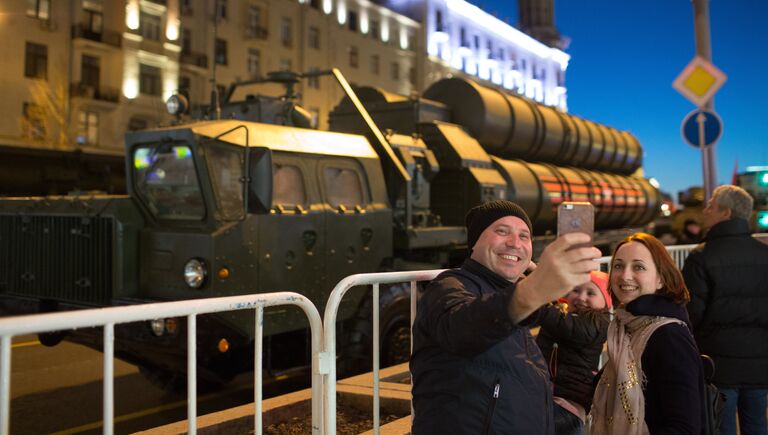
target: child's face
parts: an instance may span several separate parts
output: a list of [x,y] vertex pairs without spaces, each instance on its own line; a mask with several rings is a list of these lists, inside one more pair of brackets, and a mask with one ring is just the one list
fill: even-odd
[[575,287],[573,290],[566,295],[566,299],[570,308],[569,311],[587,309],[599,310],[606,307],[606,302],[600,290],[596,284],[591,281],[583,285]]

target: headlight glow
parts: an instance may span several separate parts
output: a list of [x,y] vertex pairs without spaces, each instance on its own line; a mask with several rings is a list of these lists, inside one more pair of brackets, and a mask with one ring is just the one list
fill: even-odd
[[204,261],[194,258],[187,262],[184,268],[184,279],[187,285],[191,288],[196,289],[200,288],[204,284],[207,273]]

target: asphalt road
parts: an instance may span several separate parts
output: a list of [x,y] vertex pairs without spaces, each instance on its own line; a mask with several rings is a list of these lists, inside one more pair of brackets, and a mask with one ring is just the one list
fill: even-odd
[[[11,378],[11,433],[21,435],[30,434],[57,433],[61,434],[90,433],[97,434],[102,432],[102,395],[103,381],[102,370],[103,358],[101,353],[77,344],[63,342],[52,348],[41,345],[35,336],[23,336],[14,338],[12,347]],[[115,434],[135,432],[186,419],[186,396],[162,391],[145,380],[137,367],[115,359],[114,403]],[[197,415],[201,415],[253,402],[253,375],[242,375],[221,391],[199,396]],[[285,390],[303,388],[295,382],[293,386],[284,383],[276,387],[265,388],[264,395],[268,397]]]

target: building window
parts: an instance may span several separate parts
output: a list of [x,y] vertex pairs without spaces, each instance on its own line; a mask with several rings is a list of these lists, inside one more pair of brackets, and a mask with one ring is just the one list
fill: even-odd
[[434,29],[438,32],[443,32],[444,30],[443,15],[441,10],[437,10],[435,11],[436,17],[435,15],[436,21],[436,29]]
[[181,0],[180,4],[181,10],[182,15],[193,15],[192,0]]
[[181,28],[181,45],[182,53],[188,54],[192,52],[192,40],[191,31],[187,28]]
[[390,65],[390,73],[391,79],[396,81],[400,79],[400,66],[398,62],[392,62]]
[[349,51],[349,63],[350,67],[354,68],[358,68],[359,62],[359,55],[358,48],[355,46],[350,46]]
[[36,104],[24,102],[23,107],[23,136],[36,140],[40,140],[44,139],[46,135],[45,117],[42,107]]
[[227,17],[227,0],[217,0],[218,7],[217,16],[220,19],[226,19]]
[[30,42],[26,42],[25,61],[25,77],[41,79],[47,79],[47,46]]
[[88,9],[83,9],[83,23],[86,29],[91,32],[98,34],[101,34],[103,29],[103,16],[101,11],[92,10]]
[[565,74],[563,70],[558,70],[557,73],[557,86],[561,86],[560,87],[564,86],[565,79],[564,74]]
[[381,37],[380,32],[380,27],[379,22],[380,21],[371,19],[369,23],[370,33],[373,38],[376,39]]
[[267,35],[266,29],[262,25],[262,11],[260,5],[249,5],[248,9],[247,34],[250,37],[254,38],[265,39]]
[[280,65],[280,70],[285,71],[291,71],[292,66],[292,62],[290,58],[281,58]]
[[370,65],[371,73],[378,75],[380,71],[380,60],[379,55],[372,55],[371,58],[371,63]]
[[147,65],[140,64],[140,77],[139,90],[141,94],[156,96],[160,96],[162,91],[161,86],[161,73],[159,68]]
[[261,71],[260,64],[260,50],[253,48],[248,48],[248,73],[253,77],[259,77],[261,74],[260,69]]
[[98,144],[99,115],[95,112],[81,110],[78,114],[78,127],[76,140],[79,145],[94,145]]
[[215,42],[215,60],[216,64],[223,65],[228,65],[227,58],[227,41],[223,39],[217,38]]
[[320,113],[320,109],[316,107],[310,107],[309,111],[311,115],[310,126],[313,128],[318,128],[319,122]]
[[463,47],[469,47],[469,42],[467,38],[466,31],[465,27],[461,27],[460,30],[460,46]]
[[192,82],[190,76],[183,75],[179,77],[178,91],[189,99],[191,92]]
[[410,67],[409,70],[409,80],[410,84],[415,86],[416,84],[416,72],[414,67]]
[[42,20],[48,20],[50,17],[50,0],[27,0],[27,10],[26,12],[27,16],[35,18]]
[[310,67],[309,70],[310,75],[307,78],[307,84],[309,88],[316,89],[320,89],[320,83],[319,76],[311,74],[316,73],[320,70],[316,67]]
[[355,11],[349,11],[348,14],[348,26],[349,30],[356,32],[358,29],[358,21],[357,12]]
[[320,0],[310,0],[310,6],[315,9],[320,9]]
[[318,28],[313,26],[309,28],[308,35],[308,44],[310,48],[316,49],[320,49],[320,36]]
[[291,26],[291,22],[290,18],[283,17],[281,21],[281,41],[282,45],[289,48],[292,44]]
[[100,82],[100,61],[98,57],[91,56],[83,54],[81,60],[81,82],[82,84],[93,88],[94,90],[98,90]]
[[161,33],[160,30],[160,17],[155,15],[144,13],[142,12],[140,15],[140,28],[142,36],[147,39],[159,41]]

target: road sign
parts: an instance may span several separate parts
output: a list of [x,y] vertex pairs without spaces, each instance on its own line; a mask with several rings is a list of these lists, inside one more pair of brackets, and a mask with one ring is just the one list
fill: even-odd
[[699,107],[703,106],[719,89],[723,85],[727,79],[727,75],[720,70],[711,63],[700,56],[696,56],[683,70],[674,81],[672,86],[685,97],[694,104]]
[[713,111],[698,109],[691,112],[685,117],[681,126],[681,133],[685,141],[692,146],[696,148],[710,146],[717,142],[722,134],[723,128],[723,123],[720,117]]

